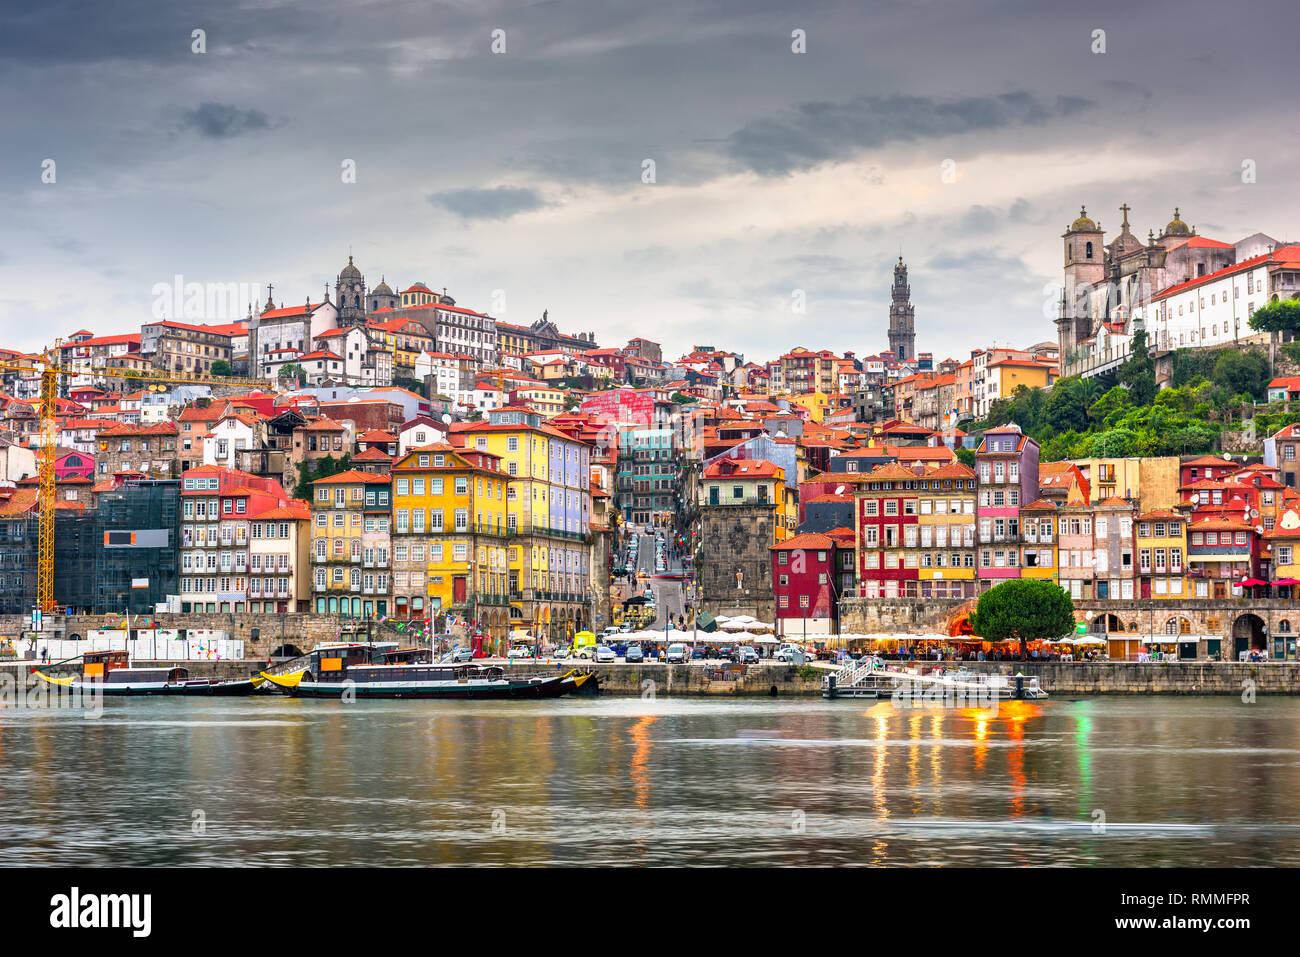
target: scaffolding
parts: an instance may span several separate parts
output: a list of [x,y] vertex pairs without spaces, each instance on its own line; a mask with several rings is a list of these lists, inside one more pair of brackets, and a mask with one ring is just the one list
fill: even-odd
[[179,551],[176,530],[179,526],[180,484],[179,480],[138,480],[99,494],[98,510],[94,607],[98,613],[149,613],[170,594],[179,593]]

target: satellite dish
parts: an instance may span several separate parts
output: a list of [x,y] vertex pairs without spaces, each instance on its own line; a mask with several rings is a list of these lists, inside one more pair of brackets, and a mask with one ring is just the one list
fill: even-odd
[[450,424],[452,420],[452,416],[448,413],[445,412],[442,416],[442,421],[446,424]]
[[1259,513],[1258,509],[1252,508],[1249,513],[1251,518],[1258,518]]

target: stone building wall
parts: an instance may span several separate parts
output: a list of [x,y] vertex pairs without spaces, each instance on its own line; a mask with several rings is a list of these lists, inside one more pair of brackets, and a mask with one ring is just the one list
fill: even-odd
[[713,614],[729,615],[750,614],[761,621],[773,622],[775,611],[769,546],[774,543],[775,513],[771,506],[757,505],[701,505],[701,547],[695,561],[703,609]]

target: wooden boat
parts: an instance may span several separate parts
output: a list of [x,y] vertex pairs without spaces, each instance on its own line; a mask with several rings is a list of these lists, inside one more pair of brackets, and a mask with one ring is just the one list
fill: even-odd
[[306,668],[290,673],[261,673],[265,680],[293,697],[316,698],[341,698],[348,694],[357,698],[455,698],[500,699],[555,698],[575,692],[592,679],[591,673],[572,670],[563,673],[511,675],[502,666],[413,660],[416,655],[400,652],[375,653],[374,649],[359,645],[327,646],[313,650]]
[[239,696],[253,694],[266,680],[260,675],[245,679],[190,678],[188,669],[181,667],[163,667],[143,668],[131,666],[127,650],[86,652],[82,654],[82,674],[62,677],[50,676],[39,668],[34,669],[36,674],[47,683],[77,692],[118,696],[143,695]]

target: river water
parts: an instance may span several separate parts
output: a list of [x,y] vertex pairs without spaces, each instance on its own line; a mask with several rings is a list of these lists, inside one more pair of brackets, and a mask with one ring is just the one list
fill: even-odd
[[107,701],[98,719],[70,710],[0,710],[0,865],[516,865],[571,864],[680,865],[1002,865],[1223,866],[1300,864],[1300,698],[1115,697],[1002,703],[994,713],[975,709],[908,710],[870,701],[598,697],[536,702],[333,702],[260,697],[223,700],[142,699]]

